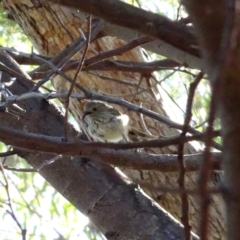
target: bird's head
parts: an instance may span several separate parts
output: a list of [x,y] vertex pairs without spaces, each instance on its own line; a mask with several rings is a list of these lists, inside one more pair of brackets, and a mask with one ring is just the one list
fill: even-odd
[[90,101],[85,104],[83,108],[83,118],[82,116],[83,121],[86,116],[89,115],[94,118],[96,117],[97,118],[106,117],[111,116],[109,117],[119,116],[122,114],[119,112],[111,106],[105,103],[97,101]]
[[109,106],[104,103],[95,101],[90,101],[92,102],[88,102],[84,105],[83,112],[83,119],[84,117],[84,116],[89,115],[94,115],[98,114],[96,115],[103,113],[101,112],[106,112],[110,106]]

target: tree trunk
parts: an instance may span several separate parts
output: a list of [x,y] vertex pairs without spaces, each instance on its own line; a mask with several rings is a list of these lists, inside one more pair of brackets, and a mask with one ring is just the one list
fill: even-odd
[[[39,2],[27,0],[20,0],[12,5],[5,3],[5,6],[29,38],[39,53],[49,57],[55,56],[70,43],[81,35],[78,29],[81,28],[83,32],[87,33],[87,23],[80,18],[76,11],[56,5],[46,3],[42,6]],[[80,72],[76,81],[86,88],[99,93],[107,94],[121,98],[138,105],[143,104],[141,105],[164,116],[168,116],[163,107],[163,100],[160,95],[156,96],[153,91],[149,87],[149,83],[152,87],[155,84],[152,78],[144,78],[140,85],[150,90],[138,94],[133,98],[138,88],[122,84],[109,80],[105,80],[90,73],[84,72]],[[170,187],[178,187],[177,181],[178,177],[178,173],[164,173],[157,171],[146,171],[125,169],[120,169],[128,176],[141,185],[146,193],[177,218],[181,220],[181,200],[178,194],[163,194],[155,189],[159,186]],[[211,204],[210,213],[209,226],[210,230],[209,239],[225,239],[225,231],[224,208],[222,198],[218,195],[213,195]],[[94,41],[89,48],[87,54],[87,58],[93,56],[97,53],[107,51],[121,46],[126,43],[122,40],[108,36],[104,36]],[[171,129],[167,126],[148,117],[144,117],[145,122],[149,130],[154,135],[172,136],[178,134],[177,130]],[[137,86],[141,77],[138,73],[114,71],[101,71],[100,74],[106,77],[122,80],[133,83]],[[198,232],[199,206],[198,197],[191,195],[189,199],[190,208],[189,213],[191,222],[194,232]],[[139,48],[137,48],[119,56],[112,57],[113,60],[134,61],[143,62],[144,58]],[[80,125],[80,121],[83,103],[85,102],[74,99],[70,99],[70,110]],[[58,91],[69,90],[71,84],[57,75],[52,81],[53,85]],[[186,174],[186,187],[189,189],[196,189],[197,185],[198,174],[194,172]],[[121,111],[126,113],[130,116],[132,125],[137,126],[141,129],[142,123],[140,116],[134,112],[129,112],[122,108]],[[166,148],[154,150],[155,153],[175,154],[178,150],[174,145]],[[185,143],[185,153],[195,153],[196,152],[191,145]],[[75,70],[67,74],[73,79]],[[81,55],[77,55],[74,59],[81,59]],[[80,92],[75,87],[74,92]],[[155,186],[156,188],[146,187],[147,186]]]

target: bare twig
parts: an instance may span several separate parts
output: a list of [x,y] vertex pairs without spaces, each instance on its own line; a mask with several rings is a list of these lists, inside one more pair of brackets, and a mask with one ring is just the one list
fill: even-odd
[[25,80],[28,79],[26,80],[31,80],[31,78],[26,78],[26,75],[22,75],[22,74],[15,71],[4,64],[2,63],[0,63],[0,69],[1,71],[5,71],[9,73],[11,76],[21,79]]
[[22,240],[26,240],[26,229],[23,229],[14,212],[12,205],[11,197],[10,196],[9,187],[8,183],[7,178],[4,172],[4,166],[3,168],[2,163],[0,163],[0,171],[1,171],[5,182],[4,187],[5,188],[8,200],[6,201],[8,201],[7,205],[9,206],[10,210],[6,210],[16,223],[21,232],[22,236]]
[[[150,110],[128,102],[124,100],[116,98],[110,97],[106,95],[101,94],[89,91],[78,84],[76,82],[76,86],[83,91],[84,91],[84,94],[72,93],[71,97],[78,99],[90,99],[103,101],[119,105],[124,107],[130,110],[147,116],[151,118],[161,122],[173,128],[175,128],[181,130],[183,129],[183,125],[182,125],[171,120],[157,113]],[[2,103],[2,106],[8,106],[19,101],[30,98],[42,98],[47,100],[50,99],[62,97],[66,97],[68,93],[69,92],[55,93],[45,93],[47,94],[39,93],[35,93],[31,92],[29,93],[23,94],[19,96],[10,96],[7,98],[5,103]],[[189,126],[188,128],[188,132],[194,134],[201,134],[200,132]],[[221,145],[216,143],[215,142],[214,147],[217,149],[221,150]],[[72,80],[67,76],[63,73],[63,77],[67,79],[72,82]]]
[[[116,68],[120,71],[131,71],[143,73],[147,73],[166,69],[170,69],[176,67],[183,66],[183,64],[174,61],[169,59],[162,60],[149,62],[136,62],[118,61],[108,60],[104,61],[102,60],[113,55],[114,54],[118,54],[122,52],[132,46],[136,45],[135,41],[139,42],[139,39],[136,39],[119,48],[102,53],[98,53],[98,54],[85,60],[85,63],[81,71],[98,70],[116,70]],[[61,52],[57,56],[53,58],[46,57],[35,53],[34,55],[39,57],[38,59],[33,57],[32,54],[28,54],[17,50],[13,48],[1,47],[0,48],[6,51],[20,64],[39,65],[42,63],[41,58],[47,61],[51,61],[51,63],[56,64],[60,61],[58,56],[66,56],[67,55],[66,50],[70,51],[76,47],[74,43],[66,48]],[[38,68],[29,73],[33,80],[38,79],[45,77],[49,73],[47,63]],[[75,60],[71,60],[66,63],[62,69],[65,72],[69,71],[74,70],[78,67],[79,61]],[[143,42],[145,37],[144,36],[142,41],[140,38],[140,43]],[[185,70],[181,70],[181,71],[189,73]],[[63,55],[62,52],[66,54]],[[85,38],[82,39],[85,40]]]
[[[136,97],[138,93],[139,95],[139,89],[144,78],[144,77],[145,76],[141,75],[139,81],[138,79],[138,83],[136,87],[136,92],[132,94],[133,93],[130,93],[134,96],[133,97],[131,101],[131,102],[135,102],[134,101]],[[144,91],[143,89],[142,91]]]
[[[94,73],[96,72],[89,72],[87,73],[98,77],[104,80],[115,82],[119,84],[124,84],[122,85],[129,86],[135,88],[137,87],[137,84],[127,81],[121,79],[117,79],[112,77],[107,77],[109,76],[102,75],[98,72]],[[146,92],[148,88],[142,87],[140,87],[140,90],[145,90]]]
[[[171,68],[183,66],[182,65],[171,60],[166,59],[168,60],[164,60],[149,62],[133,62],[123,61],[105,60],[101,61],[85,67],[85,66],[82,67],[82,71],[117,71],[115,70],[126,72],[136,72],[145,74],[149,74],[155,71],[159,71],[173,69]],[[28,74],[32,77],[33,80],[39,79],[44,77],[52,71],[47,70],[43,71],[40,71],[37,69]],[[67,62],[62,69],[63,72],[66,72],[71,71],[76,69],[79,64],[79,61],[74,60],[70,60],[72,61]],[[181,70],[178,71],[186,72],[187,71]],[[55,73],[53,74],[58,74],[58,71]],[[47,61],[49,61],[47,59],[43,58]]]
[[[72,47],[72,51],[71,52],[69,47],[68,50],[68,54],[64,57],[62,59],[56,66],[57,69],[61,69],[66,63],[68,61],[73,57],[75,56],[77,52],[78,52],[85,46],[86,42],[82,37],[79,39],[75,40],[71,47]],[[53,69],[40,81],[31,89],[31,91],[35,91],[39,89],[38,88],[51,78],[52,75],[55,74],[55,70]],[[91,40],[92,40],[96,37],[99,32],[101,28],[101,22],[99,22],[92,32],[91,36]],[[52,67],[51,65],[50,67]]]
[[65,104],[65,126],[64,130],[65,128],[64,134],[65,132],[65,140],[69,139],[68,138],[67,129],[68,116],[69,108],[69,100],[75,86],[75,84],[77,80],[78,75],[82,68],[87,53],[88,47],[90,43],[91,33],[91,20],[92,22],[91,14],[88,18],[88,31],[85,48],[82,56],[80,61],[76,72],[72,83],[69,90],[66,100],[64,106]]
[[215,119],[216,101],[216,92],[213,87],[212,96],[212,98],[210,104],[209,116],[208,121],[207,133],[205,141],[205,149],[204,154],[205,156],[201,171],[200,172],[200,180],[199,187],[201,194],[201,214],[200,229],[200,233],[201,239],[206,240],[208,239],[208,232],[209,216],[209,212],[210,196],[207,187],[209,179],[211,166],[212,166],[211,157],[211,151],[210,151],[213,144],[213,124]]
[[[91,93],[91,95],[90,96],[86,96],[87,99],[92,99],[104,101],[122,106],[130,110],[130,111],[134,111],[140,113],[141,113],[151,118],[166,124],[173,128],[180,129],[181,131],[183,127],[182,125],[172,121],[169,119],[163,116],[148,109],[140,107],[136,105],[130,103],[124,100],[116,98],[108,97],[107,96],[96,93]],[[188,128],[188,132],[194,134],[199,134],[199,131],[198,131],[193,128],[189,126]],[[214,141],[213,147],[215,147],[217,149],[221,150],[221,145],[215,142]]]
[[[143,62],[137,62],[124,61],[116,60],[118,61],[110,60],[103,60],[101,61],[85,67],[83,67],[83,71],[97,70],[102,71],[111,71],[116,70],[126,72],[135,72],[149,74],[153,72],[154,71],[158,71],[170,69],[176,67],[182,66],[182,65],[173,61],[169,60],[154,61],[149,63]],[[69,70],[73,69],[71,68],[76,68],[76,63],[73,62],[73,63],[66,68],[65,67],[64,71]]]
[[54,75],[56,71],[54,68],[58,69],[58,70],[62,68],[69,59],[75,55],[83,46],[84,48],[85,42],[82,38],[81,38],[76,41],[75,42],[75,43],[79,43],[77,47],[66,56],[55,66],[51,61],[45,60],[44,61],[53,69],[46,74],[45,74],[44,78],[37,83],[31,90],[32,92],[36,91]]
[[[157,187],[152,185],[152,184],[147,183],[143,182],[145,183],[138,183],[142,186],[140,187],[145,187],[149,189],[150,190],[152,190],[160,192],[164,194],[164,193],[177,194],[196,195],[200,195],[200,193],[199,189],[193,189],[171,188],[163,186],[157,186]],[[208,188],[208,192],[211,194],[220,194],[224,192],[226,190],[223,188],[220,187],[216,188]]]
[[212,94],[209,111],[208,123],[207,132],[206,130],[205,149],[204,154],[205,156],[201,171],[200,172],[200,176],[199,189],[201,193],[201,211],[200,232],[200,236],[202,240],[208,240],[208,234],[209,214],[210,196],[207,187],[210,176],[210,170],[212,166],[211,155],[211,147],[213,146],[213,142],[214,122],[216,114],[216,108],[218,101],[219,96],[222,94],[219,90],[219,86],[223,77],[225,73],[227,62],[230,60],[227,57],[231,47],[230,41],[233,40],[228,36],[234,35],[235,40],[235,33],[233,29],[232,12],[228,7],[227,15],[223,29],[221,35],[221,40],[219,45],[218,54],[215,60],[216,62],[211,74]]
[[[192,105],[195,92],[195,90],[203,77],[204,74],[201,71],[193,83],[191,83],[187,102],[186,113],[184,121],[183,129],[181,134],[182,138],[186,136],[191,119],[192,115],[191,111],[192,109]],[[182,223],[184,224],[185,232],[185,236],[186,240],[190,240],[191,238],[191,227],[189,224],[189,218],[188,213],[189,215],[189,209],[188,198],[187,194],[183,192],[181,195],[182,203]],[[178,145],[178,159],[180,168],[179,169],[179,180],[178,178],[179,187],[184,190],[185,188],[185,178],[186,168],[183,156],[184,152],[184,143],[182,143]]]
[[55,10],[54,12],[52,8],[49,9],[49,10],[54,16],[57,20],[61,26],[65,31],[68,35],[72,42],[73,40],[74,42],[74,39],[70,31],[68,30],[63,22],[56,12]]
[[135,39],[124,45],[118,48],[104,52],[98,54],[92,57],[85,60],[84,62],[84,66],[87,66],[92,64],[103,60],[104,59],[112,57],[117,55],[121,55],[128,51],[129,51],[145,43],[149,42],[153,40],[154,39],[148,36],[145,36],[137,39]]
[[19,152],[16,150],[11,150],[9,151],[0,153],[0,157],[6,157],[17,154]]
[[43,168],[43,167],[52,163],[62,158],[62,155],[56,155],[56,156],[48,160],[46,160],[41,164],[37,167],[36,168],[37,172],[38,171]]
[[38,172],[38,171],[34,169],[20,168],[14,168],[6,166],[2,166],[5,168],[3,169],[9,170],[15,172],[32,172],[30,173],[34,172]]
[[[80,140],[77,141],[65,142],[59,137],[52,137],[44,135],[29,133],[0,126],[0,139],[7,144],[9,144],[23,148],[34,150],[38,149],[39,151],[48,152],[66,155],[80,155],[88,150],[90,151],[98,149],[113,149],[118,150],[138,148],[155,148],[164,147],[172,145],[178,145],[178,144],[190,141],[197,140],[203,141],[205,138],[205,134],[200,134],[192,136],[185,136],[187,137],[178,136],[166,138],[155,140],[147,141],[132,143],[110,143],[92,142],[88,142]],[[214,131],[215,136],[220,132]]]

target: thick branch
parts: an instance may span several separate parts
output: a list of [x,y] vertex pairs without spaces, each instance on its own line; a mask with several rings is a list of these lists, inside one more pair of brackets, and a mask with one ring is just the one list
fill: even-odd
[[[116,234],[119,239],[131,239],[132,237],[140,239],[184,239],[183,231],[182,227],[169,216],[165,211],[154,204],[133,186],[127,184],[122,180],[119,177],[112,168],[105,164],[76,158],[73,162],[70,157],[63,157],[63,159],[59,160],[52,164],[43,167],[39,172],[49,183],[77,208],[90,217],[90,218],[109,239],[115,239]],[[18,129],[25,129],[23,131],[39,133],[55,136],[63,136],[63,127],[64,119],[54,107],[44,100],[36,99],[25,100],[19,105],[27,111],[23,117],[15,118],[5,112],[0,115],[1,125]],[[44,160],[53,158],[53,154],[42,154],[23,151],[21,154],[33,168],[37,168]],[[33,86],[32,82],[25,80],[17,81],[11,86],[11,93],[18,95],[30,90]],[[1,52],[1,62],[7,65],[12,62],[11,66],[15,71],[19,71],[17,64]],[[143,229],[142,226],[148,226]],[[37,144],[35,149],[37,152]]]
[[[162,16],[137,8],[125,3],[118,1],[103,0],[79,1],[51,0],[51,2],[82,10],[83,12],[87,12],[106,20],[104,24],[104,32],[111,36],[117,37],[129,41],[146,35],[153,36],[162,40],[158,40],[142,45],[145,49],[162,55],[175,61],[186,64],[190,67],[201,69],[201,62],[199,56],[199,52],[194,34],[186,27],[181,24],[172,21]],[[83,19],[87,19],[85,15],[78,11],[73,12]]]
[[78,1],[68,0],[51,0],[51,2],[55,3],[69,7],[76,8],[102,18],[112,23],[133,29],[143,33],[147,35],[155,37],[161,39],[170,44],[195,56],[199,57],[199,51],[193,46],[198,44],[197,43],[195,36],[184,26],[175,22],[175,23],[167,18],[157,14],[152,13],[125,3],[120,1],[104,0],[92,0],[86,1],[82,0]]
[[[36,134],[27,133],[0,126],[0,140],[8,144],[34,151],[36,149],[39,151],[67,155],[79,155],[79,156],[91,158],[98,161],[103,161],[118,166],[123,166],[136,169],[149,170],[158,170],[164,172],[170,172],[178,170],[177,156],[173,155],[159,155],[144,153],[140,153],[129,151],[123,151],[121,149],[130,147],[134,144],[125,143],[127,144],[115,144],[95,143],[91,143],[83,141],[69,142],[65,142],[62,138],[56,137],[52,137]],[[203,158],[202,154],[185,155],[186,165],[189,171],[198,170],[201,166]],[[179,143],[187,141],[187,138],[172,138],[174,139],[159,141],[149,141],[148,148],[152,145],[158,147],[162,145],[165,146],[169,145],[173,142],[179,141]],[[213,158],[214,164],[214,169],[219,169],[220,159],[220,153],[215,153]],[[148,143],[147,142],[143,143],[137,144],[142,147]],[[115,151],[114,149],[119,149],[121,150]],[[107,148],[112,146],[112,149]]]
[[[69,155],[80,155],[87,150],[94,151],[98,148],[105,148],[119,150],[125,149],[144,148],[161,148],[166,147],[171,145],[175,145],[197,140],[204,140],[204,134],[200,134],[193,136],[189,136],[185,137],[179,136],[170,137],[157,140],[146,141],[133,143],[117,143],[119,144],[112,143],[92,142],[88,142],[79,140],[77,141],[65,142],[62,138],[56,137],[50,137],[45,135],[41,135],[32,133],[27,133],[9,128],[6,128],[0,125],[0,140],[8,144],[27,149],[32,150],[36,149],[43,152],[62,154]],[[86,157],[90,155],[82,155]],[[219,132],[214,132],[217,134]]]

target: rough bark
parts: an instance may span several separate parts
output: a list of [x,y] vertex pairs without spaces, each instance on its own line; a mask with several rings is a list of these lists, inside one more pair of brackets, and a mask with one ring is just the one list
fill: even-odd
[[[54,56],[75,38],[79,37],[78,27],[86,32],[86,22],[84,22],[70,9],[47,3],[43,5],[34,1],[21,0],[13,5],[6,5],[6,6],[16,21],[23,29],[32,42],[35,48],[42,54],[48,56]],[[83,86],[97,92],[111,94],[114,96],[119,96],[131,102],[133,98],[132,96],[136,89],[113,82],[104,80],[96,77],[88,73],[81,72],[78,77],[78,82]],[[177,187],[178,173],[171,173],[167,174],[154,171],[141,171],[135,170],[123,169],[121,170],[132,179],[140,183],[144,186],[150,185],[155,186],[163,185],[167,187]],[[212,200],[210,218],[210,239],[224,239],[225,229],[224,225],[223,204],[220,196],[213,195]],[[145,187],[144,189],[148,195],[157,200],[160,205],[179,219],[181,218],[180,208],[181,202],[179,196],[168,194],[163,195],[155,189],[148,189]],[[165,116],[167,115],[162,105],[162,98],[158,95],[158,100],[151,90],[144,92],[136,96],[134,103],[138,104],[142,103],[144,107],[148,108]],[[103,37],[90,44],[95,51],[100,52],[115,48],[124,44],[124,41],[115,38],[107,37]],[[160,123],[146,117],[145,120],[148,128],[154,135],[158,134],[166,136],[177,135],[176,131]],[[197,232],[199,210],[198,197],[189,196],[190,212],[190,217],[193,230]],[[122,79],[138,84],[140,76],[135,73],[126,73],[125,72],[101,72],[102,75],[113,78]],[[139,49],[134,49],[126,54],[114,57],[114,59],[133,61],[145,61]],[[71,99],[70,106],[71,111],[80,124],[81,113],[83,102]],[[60,91],[69,89],[70,84],[59,77],[55,77],[52,82],[56,89]],[[188,173],[186,177],[186,187],[192,189],[197,187],[197,179],[198,177],[196,173]],[[131,112],[127,112],[135,126],[141,126],[141,121],[139,116],[135,113]],[[159,149],[158,153],[176,153],[177,149],[175,146],[162,149]],[[185,149],[185,153],[194,153],[195,151],[190,145],[186,144]],[[92,56],[96,53],[90,48],[87,56]],[[148,88],[148,83],[146,79],[140,85]],[[72,78],[74,73],[69,74]]]

